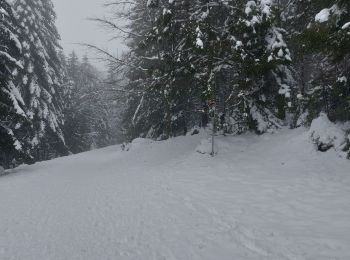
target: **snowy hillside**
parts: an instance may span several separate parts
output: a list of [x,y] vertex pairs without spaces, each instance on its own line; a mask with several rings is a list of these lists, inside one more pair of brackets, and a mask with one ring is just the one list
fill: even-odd
[[104,259],[151,260],[295,260],[350,259],[350,162],[338,156],[335,152],[321,153],[315,151],[304,129],[282,130],[275,135],[266,134],[262,136],[248,135],[237,137],[219,137],[217,144],[219,151],[215,158],[196,152],[205,138],[204,134],[188,137],[180,137],[161,142],[138,139],[129,147],[130,151],[123,151],[117,146],[29,166],[23,166],[0,178],[0,260],[100,260]]

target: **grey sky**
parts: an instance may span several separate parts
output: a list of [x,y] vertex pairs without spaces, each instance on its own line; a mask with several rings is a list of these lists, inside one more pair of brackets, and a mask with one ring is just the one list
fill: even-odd
[[[61,43],[66,53],[70,53],[74,49],[81,56],[88,52],[90,58],[94,57],[89,50],[74,43],[86,43],[93,44],[108,50],[109,51],[114,54],[121,54],[125,48],[121,40],[109,41],[112,37],[111,32],[109,32],[96,23],[88,20],[88,18],[105,17],[108,11],[103,5],[108,0],[52,0],[54,4],[57,15],[57,21],[56,23],[62,39]],[[99,68],[103,68],[103,64],[96,62]]]

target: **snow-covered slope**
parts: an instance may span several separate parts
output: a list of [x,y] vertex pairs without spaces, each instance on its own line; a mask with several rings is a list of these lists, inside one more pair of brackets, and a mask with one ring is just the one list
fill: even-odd
[[13,260],[91,260],[124,260],[235,260],[254,259],[259,260],[350,259],[350,162],[331,152],[325,154],[316,152],[306,136],[306,130],[284,130],[277,134],[260,136],[248,135],[237,137],[220,137],[216,145],[220,150],[215,158],[196,152],[204,137],[203,134],[190,137],[181,137],[161,142],[138,139],[131,146],[129,151],[121,151],[120,147],[113,147],[28,166],[23,166],[0,178],[0,260]]

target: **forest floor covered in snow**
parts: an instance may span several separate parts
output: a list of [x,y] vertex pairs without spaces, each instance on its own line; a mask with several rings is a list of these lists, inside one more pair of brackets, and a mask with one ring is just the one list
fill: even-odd
[[316,152],[305,129],[284,130],[278,133],[259,136],[251,134],[233,137],[217,137],[218,154],[215,158],[197,152],[202,140],[207,138],[204,133],[194,136],[180,137],[160,142],[138,139],[131,144],[129,151],[123,151],[117,146],[36,164],[32,166],[22,166],[0,177],[0,260],[7,260],[120,260],[285,260],[311,260],[350,259],[350,162],[332,151],[325,153]]

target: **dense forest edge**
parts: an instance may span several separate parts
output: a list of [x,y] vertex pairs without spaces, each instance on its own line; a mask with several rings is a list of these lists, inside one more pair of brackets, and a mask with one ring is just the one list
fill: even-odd
[[[74,52],[66,57],[59,43],[60,35],[55,25],[56,15],[51,0],[16,0],[12,2],[0,0],[0,165],[6,168],[13,168],[22,163],[33,163],[126,141],[139,137],[161,140],[185,134],[197,128],[210,126],[218,134],[240,134],[250,131],[260,134],[273,131],[282,127],[316,126],[340,126],[342,142],[337,146],[350,157],[350,66],[349,62],[350,46],[350,2],[346,0],[317,0],[313,1],[291,0],[139,0],[106,3],[106,8],[114,12],[113,17],[95,20],[114,30],[115,34],[124,38],[129,50],[122,58],[116,57],[94,46],[89,46],[100,52],[108,66],[108,73],[101,73],[85,58],[78,58]],[[318,143],[317,148],[322,151],[330,149],[334,143]],[[126,25],[120,25],[119,20],[129,21]],[[320,140],[316,135],[315,142]]]

